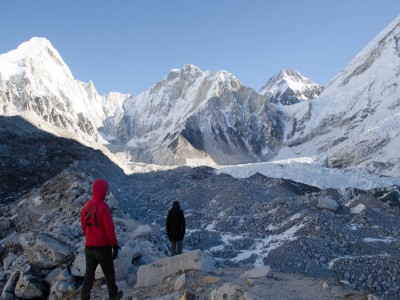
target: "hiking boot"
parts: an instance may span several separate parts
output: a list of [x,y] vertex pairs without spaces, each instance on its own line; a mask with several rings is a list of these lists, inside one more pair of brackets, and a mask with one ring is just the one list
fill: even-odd
[[123,291],[121,290],[120,289],[117,293],[117,295],[115,299],[113,300],[120,300],[121,299],[123,295]]

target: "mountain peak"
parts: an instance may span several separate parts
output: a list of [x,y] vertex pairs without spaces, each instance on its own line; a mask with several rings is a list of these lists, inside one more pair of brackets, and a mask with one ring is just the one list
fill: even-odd
[[41,56],[45,53],[51,52],[59,57],[56,58],[61,59],[61,57],[56,50],[52,45],[48,39],[41,37],[33,37],[28,41],[24,42],[17,47],[17,49],[11,51],[5,54],[14,57],[15,60],[19,60],[28,57],[34,57]]
[[274,103],[278,103],[286,105],[290,104],[294,104],[304,100],[309,100],[317,98],[322,91],[323,87],[315,83],[309,79],[302,75],[298,71],[290,69],[282,69],[280,72],[268,80],[266,84],[260,89],[260,93],[268,98],[268,100]]
[[203,75],[203,71],[199,68],[191,64],[186,64],[180,69],[172,69],[167,76],[167,80],[174,80],[177,78],[184,78],[191,77],[193,76],[198,77]]
[[2,55],[4,65],[0,65],[3,75],[7,77],[15,73],[20,73],[25,72],[25,64],[30,64],[32,59],[42,65],[48,65],[45,69],[49,69],[51,65],[56,66],[57,70],[54,72],[59,73],[59,68],[63,69],[63,71],[69,78],[73,78],[73,76],[67,65],[66,65],[58,51],[56,50],[48,39],[41,37],[34,37],[27,41],[22,43],[17,48]]

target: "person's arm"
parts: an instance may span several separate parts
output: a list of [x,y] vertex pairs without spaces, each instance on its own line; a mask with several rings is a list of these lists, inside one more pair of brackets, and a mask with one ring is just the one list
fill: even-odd
[[114,224],[112,217],[111,211],[108,205],[103,206],[103,211],[102,215],[105,232],[108,243],[112,246],[118,246],[118,242],[116,236]]

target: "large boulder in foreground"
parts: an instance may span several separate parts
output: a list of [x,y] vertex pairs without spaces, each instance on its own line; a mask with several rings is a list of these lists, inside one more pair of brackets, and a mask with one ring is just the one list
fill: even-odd
[[32,233],[27,233],[21,235],[19,239],[21,245],[23,249],[25,254],[28,258],[31,264],[40,268],[51,268],[59,265],[67,261],[71,255],[71,251],[69,247],[65,246],[58,241],[44,234],[40,234],[36,235]]
[[143,287],[157,284],[161,282],[166,278],[171,276],[179,272],[183,272],[187,270],[199,270],[203,272],[212,272],[214,269],[214,262],[210,253],[197,250],[184,253],[183,254],[158,260],[150,264],[140,266],[137,273],[137,281],[135,287]]

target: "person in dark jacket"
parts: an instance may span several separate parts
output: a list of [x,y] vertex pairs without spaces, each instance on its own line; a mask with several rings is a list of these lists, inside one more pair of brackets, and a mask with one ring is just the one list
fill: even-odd
[[101,179],[96,179],[93,184],[92,189],[92,197],[83,207],[81,211],[81,226],[86,239],[85,246],[86,268],[81,294],[81,300],[89,299],[95,276],[96,267],[100,264],[104,274],[106,281],[110,300],[117,300],[122,298],[123,292],[118,290],[116,283],[114,266],[113,261],[118,255],[118,242],[116,236],[114,224],[110,208],[105,201],[105,197],[108,189],[108,181]]
[[183,212],[178,201],[174,201],[171,208],[168,212],[166,222],[166,229],[167,235],[171,245],[171,255],[173,256],[182,253],[183,241],[186,229],[185,217]]

